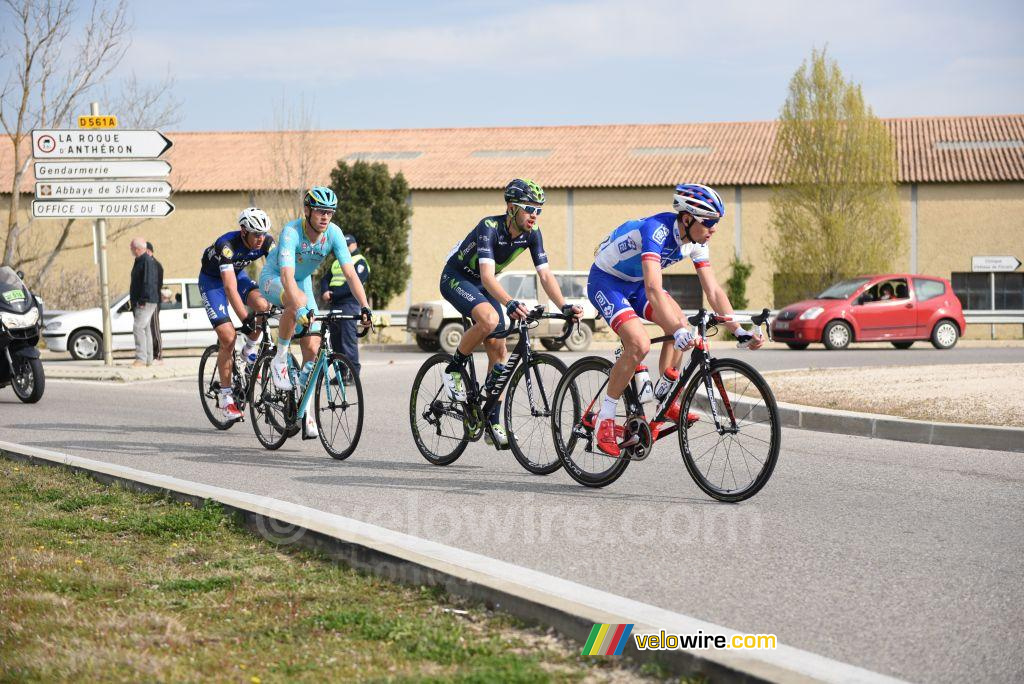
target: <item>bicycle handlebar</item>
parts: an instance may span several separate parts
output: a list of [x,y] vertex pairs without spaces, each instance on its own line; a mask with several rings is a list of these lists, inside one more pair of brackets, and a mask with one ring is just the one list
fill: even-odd
[[572,322],[575,318],[573,315],[560,313],[546,313],[544,309],[543,305],[539,305],[530,311],[525,319],[513,321],[511,325],[505,330],[492,333],[487,337],[490,339],[504,339],[515,333],[520,331],[524,326],[536,327],[528,324],[536,323],[543,319],[557,319],[566,321],[565,330],[562,335],[554,340],[560,343],[565,341],[572,332]]

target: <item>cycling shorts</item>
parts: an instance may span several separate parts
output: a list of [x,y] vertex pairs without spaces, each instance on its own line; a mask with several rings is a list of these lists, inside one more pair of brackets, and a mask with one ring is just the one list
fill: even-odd
[[594,265],[588,277],[587,288],[588,298],[615,333],[623,323],[636,318],[651,322],[652,316],[651,306],[647,298],[644,281],[630,282],[609,274]]
[[441,273],[440,288],[443,297],[450,303],[464,316],[472,319],[471,312],[479,304],[488,303],[494,307],[498,314],[498,324],[494,332],[505,330],[505,309],[484,287],[480,281],[471,278],[466,275],[445,268]]
[[[198,285],[209,321],[214,328],[230,321],[230,306],[226,294],[223,281],[220,276],[214,277],[201,272],[198,278]],[[237,290],[242,302],[246,303],[248,295],[257,288],[256,283],[242,270],[236,274]]]

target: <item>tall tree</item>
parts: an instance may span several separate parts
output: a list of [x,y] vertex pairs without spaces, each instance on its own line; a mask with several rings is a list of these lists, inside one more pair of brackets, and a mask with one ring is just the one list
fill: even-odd
[[864,101],[860,86],[845,79],[836,61],[829,58],[826,49],[815,50],[794,74],[779,119],[772,157],[775,173],[783,182],[773,190],[771,206],[769,253],[776,269],[775,294],[777,306],[819,291],[839,277],[891,270],[904,244],[904,232],[898,204],[895,153],[889,132]]
[[371,275],[366,285],[367,294],[375,307],[386,306],[387,302],[405,289],[411,270],[408,262],[408,236],[411,229],[412,209],[408,203],[409,189],[403,175],[399,173],[392,177],[385,163],[358,161],[350,166],[342,159],[331,173],[331,187],[338,194],[339,206],[334,220],[346,234],[351,233],[356,236],[360,248],[370,263]]

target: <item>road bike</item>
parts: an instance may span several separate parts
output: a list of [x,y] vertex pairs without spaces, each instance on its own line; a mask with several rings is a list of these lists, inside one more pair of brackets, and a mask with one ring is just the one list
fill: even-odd
[[[205,349],[200,360],[198,375],[198,384],[201,401],[205,414],[213,426],[220,430],[226,430],[244,419],[224,420],[219,404],[219,395],[221,384],[217,362],[219,349],[219,344],[215,343]],[[231,363],[232,393],[236,406],[244,413],[248,396],[251,368],[247,371],[245,361],[241,356],[241,345],[238,345],[232,354]],[[280,309],[272,306],[267,312],[254,312],[252,325],[257,325],[262,335],[258,348],[258,355],[273,347],[268,332],[268,321],[280,313]],[[236,342],[251,330],[248,325],[244,325],[236,329]]]
[[[630,462],[646,459],[655,442],[677,432],[684,465],[699,488],[711,497],[725,502],[738,502],[753,496],[768,482],[777,461],[781,439],[781,426],[775,398],[766,380],[751,366],[734,358],[713,358],[707,339],[717,331],[716,325],[730,321],[747,322],[739,317],[723,316],[701,309],[686,320],[695,327],[696,344],[686,366],[655,406],[654,416],[648,421],[635,375],[623,393],[619,416],[623,418],[619,457],[608,456],[595,447],[598,418],[613,361],[597,356],[582,358],[569,367],[555,391],[551,429],[557,453],[568,473],[578,482],[589,487],[605,487],[620,477]],[[678,417],[695,416],[697,421],[681,428],[667,418],[672,405],[679,401]],[[769,309],[748,319],[757,327],[768,327]],[[652,343],[672,342],[672,335],[651,339]]]
[[[319,349],[307,378],[302,378],[298,364],[290,354],[288,369],[293,389],[280,391],[273,382],[270,365],[276,353],[274,347],[263,351],[255,363],[252,381],[249,388],[249,406],[253,427],[258,440],[268,451],[280,448],[288,438],[298,434],[307,412],[313,410],[319,439],[325,450],[333,459],[344,460],[353,453],[360,439],[364,413],[362,386],[353,362],[343,354],[332,349],[328,332],[329,324],[338,321],[361,320],[361,316],[331,312],[320,316],[310,316],[304,331],[295,335],[293,340],[312,335],[320,337]],[[356,336],[363,337],[372,330],[372,325],[366,325]]]
[[[519,337],[500,374],[493,380],[493,386],[479,387],[472,358],[468,362],[467,401],[454,401],[444,383],[444,370],[454,358],[446,353],[434,354],[423,363],[414,380],[409,407],[410,422],[416,447],[428,462],[442,466],[455,462],[470,443],[487,434],[498,450],[511,449],[518,462],[531,473],[546,476],[562,467],[550,438],[553,390],[566,370],[565,364],[553,354],[532,352],[529,333],[543,319],[565,320],[564,334],[555,341],[561,343],[572,334],[574,318],[571,314],[545,313],[543,306],[536,306],[523,321],[515,321],[506,330],[493,333],[488,338],[504,339],[518,332]],[[507,387],[509,391],[504,404],[504,422],[509,444],[500,448],[487,418]],[[469,322],[463,319],[464,328]]]

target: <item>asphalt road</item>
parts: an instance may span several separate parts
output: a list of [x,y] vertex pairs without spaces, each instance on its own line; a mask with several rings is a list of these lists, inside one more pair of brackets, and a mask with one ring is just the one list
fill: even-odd
[[[782,454],[770,484],[752,500],[738,505],[719,504],[703,495],[687,476],[674,441],[660,442],[649,460],[633,464],[612,487],[594,492],[575,484],[563,471],[541,478],[522,471],[511,455],[476,443],[452,467],[429,466],[414,449],[405,413],[412,376],[425,354],[379,353],[364,356],[364,389],[369,410],[359,450],[345,462],[333,462],[316,442],[291,441],[277,453],[262,450],[247,423],[219,433],[205,421],[192,379],[118,385],[52,380],[41,404],[22,406],[8,389],[0,391],[0,438],[300,503],[516,563],[745,632],[776,634],[783,643],[893,676],[931,682],[1024,680],[1024,652],[1017,648],[1024,614],[1024,464],[1020,454],[920,445],[793,430],[784,431]],[[1021,349],[961,349],[950,352],[884,350],[735,352],[763,369],[919,363],[1021,361]]]

